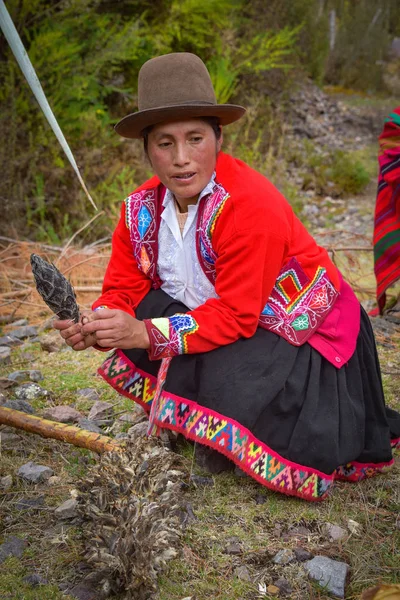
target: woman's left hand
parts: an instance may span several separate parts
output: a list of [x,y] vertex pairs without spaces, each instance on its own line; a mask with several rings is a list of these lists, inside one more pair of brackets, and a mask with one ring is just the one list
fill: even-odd
[[136,319],[127,313],[121,310],[104,308],[93,312],[89,315],[87,315],[81,331],[84,336],[90,334],[95,334],[98,346],[106,348],[118,348],[122,349],[141,348],[146,349],[150,348],[150,343],[146,328],[144,323]]

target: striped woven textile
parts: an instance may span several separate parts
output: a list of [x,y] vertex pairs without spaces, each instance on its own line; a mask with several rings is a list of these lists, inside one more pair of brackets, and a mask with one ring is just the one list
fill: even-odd
[[383,131],[379,138],[380,151],[378,160],[380,169],[374,221],[374,267],[377,284],[377,300],[380,314],[382,314],[386,301],[386,290],[400,278],[400,105],[386,118]]

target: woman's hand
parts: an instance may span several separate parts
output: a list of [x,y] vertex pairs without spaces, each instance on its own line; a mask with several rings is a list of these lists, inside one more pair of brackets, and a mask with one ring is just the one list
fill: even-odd
[[53,323],[53,327],[59,331],[61,336],[65,341],[67,345],[71,346],[76,351],[80,351],[97,344],[96,335],[82,335],[82,323],[89,319],[89,318],[92,313],[91,311],[83,311],[81,318],[81,322],[75,323],[70,320],[55,320]]
[[[141,348],[146,349],[150,348],[150,343],[145,324],[122,310],[105,308],[92,312],[82,320],[81,334],[84,339],[95,336],[97,345],[106,348],[118,348],[122,349]],[[79,341],[78,344],[83,342]]]

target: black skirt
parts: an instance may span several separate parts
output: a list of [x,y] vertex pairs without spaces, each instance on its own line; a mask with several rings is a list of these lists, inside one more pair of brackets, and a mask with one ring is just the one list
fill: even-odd
[[[162,393],[156,407],[155,422],[159,427],[172,429],[227,456],[239,467],[262,484],[277,491],[311,500],[320,500],[327,495],[335,479],[357,481],[383,471],[393,463],[392,448],[400,444],[400,414],[385,406],[378,358],[372,329],[367,314],[362,309],[360,330],[355,353],[347,364],[338,370],[308,344],[296,347],[272,332],[259,328],[251,339],[243,339],[206,353],[176,356],[171,361]],[[137,402],[149,412],[154,396],[160,361],[149,361],[147,350],[115,350],[98,371],[117,391]],[[136,313],[139,319],[169,316],[189,309],[160,290],[151,290],[139,306]]]

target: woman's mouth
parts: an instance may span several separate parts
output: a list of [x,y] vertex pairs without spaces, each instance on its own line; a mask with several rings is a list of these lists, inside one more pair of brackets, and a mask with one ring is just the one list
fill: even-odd
[[196,173],[192,172],[187,172],[189,173],[185,173],[174,175],[172,178],[177,181],[187,181],[194,177]]

